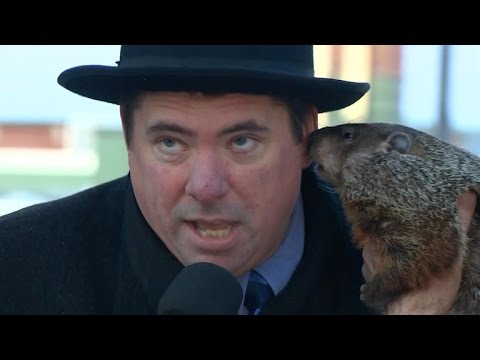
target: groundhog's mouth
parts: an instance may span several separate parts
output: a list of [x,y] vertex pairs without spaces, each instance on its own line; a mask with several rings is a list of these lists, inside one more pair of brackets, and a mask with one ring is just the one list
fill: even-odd
[[313,163],[313,168],[316,170],[323,170],[324,168],[324,166],[322,164],[315,161]]
[[321,163],[313,162],[313,170],[318,174],[323,173],[325,169]]

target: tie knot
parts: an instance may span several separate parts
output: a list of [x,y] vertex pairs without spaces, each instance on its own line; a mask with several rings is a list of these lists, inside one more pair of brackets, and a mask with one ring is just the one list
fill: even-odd
[[270,286],[264,278],[259,273],[254,270],[250,272],[248,284],[246,290],[244,304],[248,310],[250,315],[257,315],[262,307],[271,299],[274,295],[273,291]]

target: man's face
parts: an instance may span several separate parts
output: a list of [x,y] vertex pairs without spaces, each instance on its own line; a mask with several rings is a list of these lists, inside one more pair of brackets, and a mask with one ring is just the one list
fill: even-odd
[[149,92],[142,96],[133,116],[134,121],[128,158],[133,186],[138,204],[146,220],[172,253],[186,266],[198,262],[210,262],[226,268],[238,277],[271,256],[282,242],[295,202],[299,194],[302,167],[307,164],[306,151],[293,137],[287,107],[268,96],[237,94],[214,96],[196,94]]

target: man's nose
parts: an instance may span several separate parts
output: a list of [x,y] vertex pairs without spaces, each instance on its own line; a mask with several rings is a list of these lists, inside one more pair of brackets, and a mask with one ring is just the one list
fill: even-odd
[[225,196],[228,192],[229,188],[226,176],[224,163],[218,155],[209,152],[209,153],[200,154],[195,160],[185,189],[187,195],[191,196],[199,201],[206,202],[211,202],[219,199]]

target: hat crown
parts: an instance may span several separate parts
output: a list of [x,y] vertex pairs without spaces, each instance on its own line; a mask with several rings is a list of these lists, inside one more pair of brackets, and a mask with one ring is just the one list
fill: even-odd
[[119,67],[142,66],[151,66],[156,67],[182,65],[182,63],[189,64],[194,60],[196,65],[231,67],[249,69],[267,69],[271,71],[287,72],[303,76],[313,76],[314,72],[313,61],[313,45],[308,45],[121,45]]

